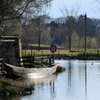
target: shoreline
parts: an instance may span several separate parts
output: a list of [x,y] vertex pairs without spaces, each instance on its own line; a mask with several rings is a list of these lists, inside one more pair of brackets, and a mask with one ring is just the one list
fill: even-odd
[[28,95],[33,93],[34,91],[34,89],[32,89],[22,84],[20,84],[20,83],[15,81],[11,79],[7,79],[6,77],[2,76],[0,76],[0,96],[4,96],[17,95]]
[[100,60],[100,57],[98,56],[83,56],[80,55],[76,56],[63,56],[59,58],[59,57],[55,59],[60,59],[69,60],[73,59],[72,60],[74,59],[81,60]]

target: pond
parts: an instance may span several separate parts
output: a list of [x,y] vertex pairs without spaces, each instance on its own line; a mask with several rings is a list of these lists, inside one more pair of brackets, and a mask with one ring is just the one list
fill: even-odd
[[66,68],[66,71],[57,75],[54,75],[41,78],[35,79],[31,77],[27,79],[19,79],[18,81],[26,85],[30,86],[35,89],[35,92],[30,95],[26,96],[16,96],[12,97],[0,98],[0,100],[100,100],[100,61],[98,60],[86,60],[88,61],[80,60],[55,60],[55,62],[59,62],[59,65]]

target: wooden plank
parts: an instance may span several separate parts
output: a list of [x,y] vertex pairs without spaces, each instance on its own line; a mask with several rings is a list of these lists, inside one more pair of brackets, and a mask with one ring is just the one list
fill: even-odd
[[22,58],[35,58],[32,56],[21,56],[23,57],[19,57]]
[[17,38],[21,38],[21,36],[20,35],[16,36],[5,36],[1,35],[1,38],[8,39]]
[[1,39],[0,42],[15,42],[15,40],[11,39],[13,40],[7,40]]

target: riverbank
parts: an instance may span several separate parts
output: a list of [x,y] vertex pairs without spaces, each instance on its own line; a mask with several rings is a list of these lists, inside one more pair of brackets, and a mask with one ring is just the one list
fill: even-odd
[[80,52],[76,55],[71,54],[73,55],[64,55],[60,58],[67,59],[72,59],[85,60],[100,60],[100,52],[98,51],[87,51],[83,52]]
[[13,80],[9,79],[4,78],[6,77],[0,76],[0,96],[4,96],[13,95],[26,95],[31,94],[34,90],[17,82]]
[[100,60],[100,57],[98,56],[83,56],[79,55],[75,56],[77,55],[73,56],[65,56],[67,55],[63,56],[59,59],[73,60],[71,59],[84,60]]

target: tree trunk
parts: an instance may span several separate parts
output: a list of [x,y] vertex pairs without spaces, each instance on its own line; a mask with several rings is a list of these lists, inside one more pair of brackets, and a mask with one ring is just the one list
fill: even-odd
[[69,50],[71,50],[71,35],[69,35]]

